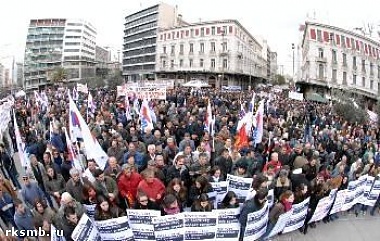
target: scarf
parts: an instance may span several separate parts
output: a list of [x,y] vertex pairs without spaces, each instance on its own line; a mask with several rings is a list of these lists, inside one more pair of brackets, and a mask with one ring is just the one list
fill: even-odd
[[164,208],[164,212],[168,215],[172,215],[175,214],[180,213],[180,209],[178,206],[174,208]]
[[292,203],[285,201],[283,203],[285,210],[285,212],[288,212],[292,207]]

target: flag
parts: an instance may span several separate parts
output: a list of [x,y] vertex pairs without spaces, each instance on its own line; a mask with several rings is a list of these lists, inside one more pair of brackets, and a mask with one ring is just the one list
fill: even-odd
[[19,157],[21,164],[24,168],[29,168],[30,166],[29,158],[28,158],[26,153],[25,150],[25,145],[22,140],[21,134],[16,120],[15,111],[13,111],[14,124],[14,128],[16,141],[18,152]]
[[154,113],[154,108],[152,104],[152,102],[150,102],[151,104],[149,106],[150,113],[152,120],[153,123],[156,123],[157,122],[157,118],[155,112]]
[[84,119],[81,115],[77,107],[69,94],[69,106],[71,115],[75,114],[76,118],[79,123],[80,129],[82,135],[85,148],[86,152],[87,159],[94,159],[98,165],[103,171],[109,156],[104,152],[104,151],[97,140],[92,134],[87,124]]
[[252,116],[255,110],[255,92],[253,92],[253,94],[251,102],[249,104],[249,112],[253,113],[252,114]]
[[49,134],[49,142],[51,143],[53,135],[53,120],[50,121]]
[[125,113],[127,121],[133,120],[132,119],[131,114],[131,110],[129,100],[127,96],[125,98],[125,104],[124,102],[125,108]]
[[88,88],[86,83],[86,85],[78,83],[77,84],[77,91],[80,92],[88,94],[86,93],[88,93]]
[[210,129],[211,127],[210,134],[213,138],[215,134],[215,122],[216,118],[215,120],[215,114],[212,119],[211,125]]
[[243,104],[241,104],[240,109],[239,116],[239,120],[243,119],[244,115],[245,117],[246,112],[245,112]]
[[[82,135],[80,123],[77,114],[74,110],[70,104],[69,109],[69,128],[71,140],[73,142],[75,142],[79,139],[83,139],[83,135]],[[76,106],[75,107],[76,109]]]
[[140,111],[141,125],[141,129],[144,133],[145,131],[145,129],[148,128],[152,130],[153,128],[153,122],[150,109],[147,100],[144,100],[142,103]]
[[236,134],[234,146],[236,150],[240,150],[246,147],[248,147],[249,142],[248,141],[248,136],[246,130],[246,123],[243,123],[241,127],[238,131],[237,136]]
[[82,166],[76,151],[75,150],[71,140],[69,138],[66,128],[63,128],[64,130],[66,141],[68,153],[68,159],[72,161],[72,165],[79,170],[82,171],[84,170],[84,167]]
[[256,124],[254,132],[254,136],[255,144],[258,144],[262,142],[263,132],[263,128],[264,106],[264,100],[261,100],[257,111],[255,117],[255,124]]
[[208,132],[209,133],[211,133],[211,125],[213,120],[212,115],[211,103],[209,99],[208,101],[208,105],[207,106],[205,119],[204,124],[204,130]]
[[72,91],[72,97],[74,101],[77,101],[79,96],[78,97],[78,92],[75,86]]
[[92,96],[90,92],[88,92],[88,98],[87,109],[89,110],[87,110],[91,115],[93,118],[96,110],[96,105],[94,101],[93,100]]

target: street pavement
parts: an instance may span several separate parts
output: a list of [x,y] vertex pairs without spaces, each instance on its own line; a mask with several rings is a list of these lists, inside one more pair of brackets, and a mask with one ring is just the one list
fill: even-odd
[[[340,214],[340,218],[333,222],[328,223],[318,222],[316,229],[309,228],[306,236],[298,231],[294,231],[290,233],[276,236],[271,239],[273,241],[339,241],[380,241],[380,214],[377,212],[374,217],[368,214],[364,216],[360,214],[357,218],[353,215],[346,215]],[[23,185],[22,178],[22,169],[17,153],[14,157],[15,162],[20,174],[19,180],[21,185]]]

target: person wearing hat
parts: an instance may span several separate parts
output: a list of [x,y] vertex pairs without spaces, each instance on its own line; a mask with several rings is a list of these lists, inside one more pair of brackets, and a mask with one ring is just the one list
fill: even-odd
[[31,209],[33,209],[35,200],[46,200],[44,192],[43,192],[35,181],[31,181],[30,179],[30,175],[27,174],[27,173],[23,173],[22,177],[24,184],[22,188],[21,193],[22,197],[25,202],[26,205]]

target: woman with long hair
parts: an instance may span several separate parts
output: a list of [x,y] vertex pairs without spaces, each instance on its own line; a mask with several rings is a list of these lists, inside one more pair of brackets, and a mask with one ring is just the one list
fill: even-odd
[[47,171],[47,175],[48,179],[46,179],[45,184],[47,193],[52,196],[53,196],[58,206],[60,206],[61,196],[61,194],[65,192],[66,190],[66,184],[64,179],[62,175],[61,174],[57,174],[53,168],[48,166]]
[[166,191],[167,194],[171,193],[172,194],[176,196],[179,203],[182,207],[186,206],[188,194],[187,188],[184,186],[179,178],[175,178],[171,180],[167,186]]
[[237,195],[233,191],[229,191],[224,198],[221,203],[220,208],[223,209],[233,208],[237,208],[239,207],[239,203],[237,199],[238,199]]
[[205,177],[201,176],[199,176],[195,181],[193,185],[190,190],[189,195],[189,206],[191,206],[194,202],[194,201],[198,199],[201,194],[205,194],[209,193],[213,191],[213,189],[211,185]]
[[51,224],[56,222],[55,221],[56,213],[49,207],[45,201],[46,200],[36,200],[34,204],[33,215],[34,213],[34,220],[38,222],[44,221],[45,220]]
[[97,193],[96,188],[89,184],[85,185],[84,184],[83,190],[83,194],[82,192],[83,198],[83,204],[89,205],[98,204],[98,198],[99,194]]
[[133,207],[133,209],[138,209],[155,210],[159,210],[159,206],[154,202],[151,201],[145,193],[140,191],[140,192],[137,193],[137,199]]
[[196,201],[195,199],[195,201],[191,207],[191,211],[194,212],[211,212],[213,208],[213,204],[214,203],[210,202],[208,195],[206,193],[202,193]]
[[102,196],[99,196],[97,200],[97,205],[95,211],[94,219],[98,221],[99,220],[106,220],[120,217],[125,216],[125,212],[117,206],[110,202],[109,201],[106,197]]

